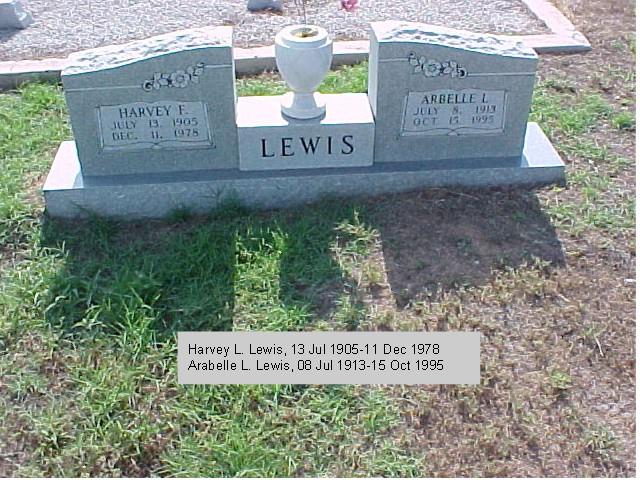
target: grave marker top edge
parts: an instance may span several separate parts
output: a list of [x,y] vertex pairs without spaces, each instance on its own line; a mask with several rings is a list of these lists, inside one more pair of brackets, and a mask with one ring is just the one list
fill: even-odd
[[215,47],[229,47],[229,60],[232,64],[231,52],[233,28],[229,26],[217,26],[182,30],[131,42],[123,44],[106,46],[74,53],[69,56],[69,65],[61,71],[63,77],[106,70],[121,67],[149,59],[186,51]]
[[515,40],[506,36],[496,35],[449,28],[431,24],[400,21],[385,21],[381,22],[371,22],[371,28],[372,34],[378,43],[406,43],[429,44],[436,46],[454,48],[492,55],[533,59],[537,59],[539,55],[530,47],[526,46],[523,42]]

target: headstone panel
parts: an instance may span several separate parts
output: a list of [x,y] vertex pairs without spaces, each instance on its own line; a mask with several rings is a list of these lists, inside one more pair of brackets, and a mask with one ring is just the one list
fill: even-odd
[[301,120],[288,118],[282,115],[280,97],[240,97],[238,104],[239,165],[241,171],[289,170],[306,169],[363,167],[372,165],[373,159],[374,124],[370,108],[365,94],[345,94],[323,95],[326,105],[326,114],[316,119]]
[[538,125],[527,122],[538,60],[535,52],[506,38],[410,23],[386,22],[373,24],[370,56],[369,95],[352,93],[324,95],[326,114],[312,119],[294,119],[282,114],[280,96],[236,98],[230,27],[194,29],[77,54],[62,75],[75,141],[63,141],[43,187],[48,215],[56,217],[84,217],[92,214],[128,219],[159,218],[179,210],[205,213],[231,199],[250,207],[271,208],[300,205],[326,198],[392,194],[430,187],[460,187],[529,186],[565,182],[564,164]]
[[369,83],[369,98],[376,121],[375,162],[389,162],[437,160],[451,160],[452,167],[459,160],[490,157],[502,164],[505,159],[516,164],[521,159],[535,77],[537,56],[533,50],[506,37],[455,30],[431,25],[391,21],[372,23]]
[[231,45],[232,27],[215,27],[186,30],[121,45],[85,51],[72,56],[69,65],[61,74],[82,170],[84,176],[118,175],[233,168],[238,168],[237,128],[235,122],[235,76]]

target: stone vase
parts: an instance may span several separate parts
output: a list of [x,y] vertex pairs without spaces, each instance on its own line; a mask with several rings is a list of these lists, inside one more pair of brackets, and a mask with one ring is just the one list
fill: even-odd
[[309,119],[321,116],[325,113],[326,107],[321,95],[315,91],[331,68],[333,45],[328,33],[324,28],[308,25],[293,25],[284,28],[276,35],[275,46],[276,62],[281,75],[292,91],[283,96],[281,109],[283,114],[290,117],[300,119]]

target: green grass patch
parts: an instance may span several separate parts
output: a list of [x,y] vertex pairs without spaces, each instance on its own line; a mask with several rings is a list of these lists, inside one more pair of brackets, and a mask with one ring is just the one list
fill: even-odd
[[635,229],[635,198],[617,183],[614,178],[604,174],[579,170],[568,174],[568,185],[579,193],[577,201],[564,203],[549,203],[546,208],[558,226],[566,228],[574,235],[578,235],[591,228],[614,231]]
[[635,115],[631,112],[621,112],[612,117],[612,125],[619,130],[635,130]]
[[33,223],[37,214],[32,200],[28,197],[31,192],[30,186],[46,171],[51,161],[50,153],[59,145],[60,141],[71,137],[66,114],[66,108],[60,88],[47,85],[29,84],[15,93],[0,95],[0,162],[3,166],[0,170],[0,244],[23,242],[25,236],[33,232]]
[[536,88],[532,103],[531,121],[539,122],[547,134],[552,135],[559,133],[567,135],[579,135],[588,132],[596,127],[599,121],[609,118],[613,110],[612,106],[601,95],[592,93],[582,94],[566,93],[566,89],[560,88],[554,83],[546,82]]
[[[318,90],[322,93],[365,93],[367,90],[368,68],[368,63],[364,62],[360,64],[352,66],[346,66],[330,71],[323,81]],[[280,95],[288,92],[288,87],[278,74],[268,74],[258,77],[245,77],[237,80],[237,91],[239,96],[253,96]]]
[[591,134],[595,129],[603,127],[602,123],[607,122],[618,130],[635,128],[635,120],[631,114],[619,113],[614,115],[614,109],[603,96],[595,93],[579,93],[567,82],[547,81],[537,87],[533,99],[531,120],[539,122],[544,130],[552,139],[559,152],[573,162],[577,162],[576,167],[568,166],[567,181],[570,188],[579,193],[573,202],[548,202],[546,209],[559,227],[568,229],[572,234],[577,235],[591,228],[606,230],[629,230],[635,228],[635,200],[617,179],[618,175],[628,170],[633,161],[610,152],[608,147],[597,142]]
[[[393,432],[402,419],[389,398],[376,388],[287,386],[226,386],[186,387],[176,384],[175,360],[175,332],[182,330],[312,330],[315,324],[336,317],[332,328],[358,328],[359,316],[345,314],[344,302],[337,301],[328,313],[321,295],[326,294],[351,302],[348,271],[343,266],[356,267],[346,259],[366,255],[374,238],[363,207],[342,202],[325,202],[321,206],[270,215],[245,212],[232,206],[211,217],[154,224],[120,224],[98,219],[85,222],[45,222],[37,247],[3,279],[0,301],[0,332],[5,350],[14,354],[0,356],[0,370],[10,389],[4,407],[12,420],[0,425],[0,436],[13,435],[36,446],[17,474],[22,475],[89,475],[288,476],[299,475],[416,476],[423,467],[420,456],[411,455],[395,443]],[[24,398],[37,399],[37,408],[31,408]],[[32,335],[25,341],[25,330]]]

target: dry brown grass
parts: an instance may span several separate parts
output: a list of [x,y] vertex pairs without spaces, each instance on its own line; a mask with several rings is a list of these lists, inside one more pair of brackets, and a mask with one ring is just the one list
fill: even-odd
[[[552,221],[547,206],[561,203],[572,208],[584,200],[584,192],[572,184],[566,190],[549,189],[537,195],[525,192],[457,192],[437,191],[404,195],[371,203],[376,210],[377,251],[382,253],[383,271],[371,285],[359,284],[370,296],[368,307],[373,329],[478,330],[482,332],[482,385],[476,386],[390,388],[389,392],[403,412],[407,430],[397,434],[410,438],[411,449],[425,456],[426,476],[635,476],[635,235],[631,229],[611,227],[575,230]],[[602,95],[617,113],[635,109],[634,10],[630,2],[588,1],[559,3],[591,41],[595,50],[587,55],[541,56],[540,77],[563,93]],[[610,187],[599,192],[600,201],[616,205],[622,193],[631,197],[635,189],[634,165],[599,164],[568,147],[563,150],[570,176],[586,172],[611,179]],[[621,131],[604,119],[580,136],[558,131],[551,136],[557,146],[577,145],[587,140],[606,148],[608,158],[635,158],[635,131]]]

